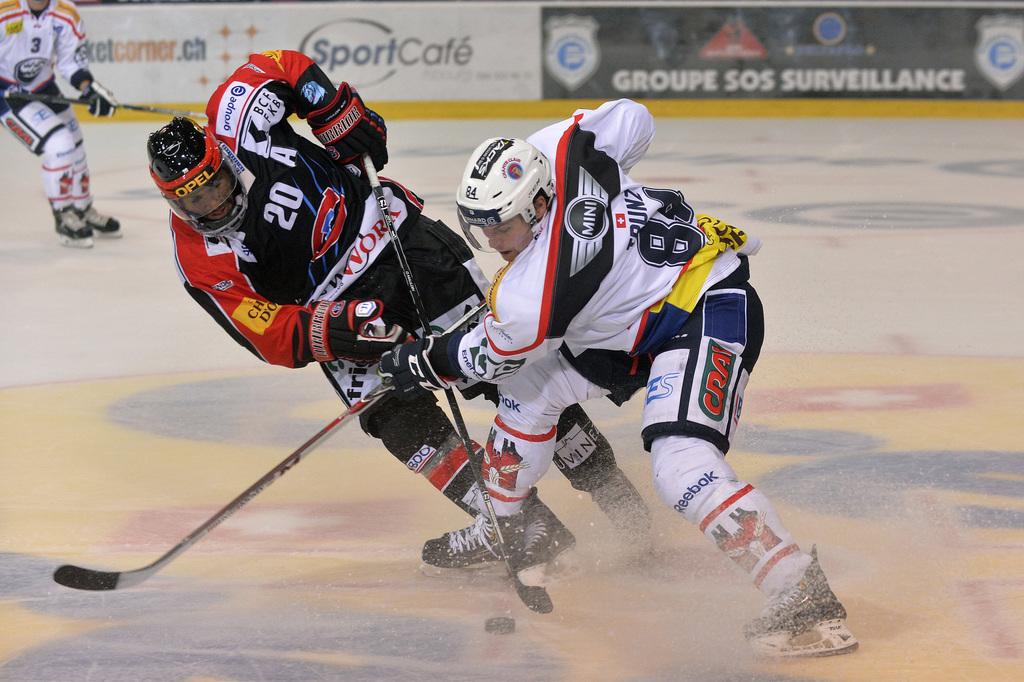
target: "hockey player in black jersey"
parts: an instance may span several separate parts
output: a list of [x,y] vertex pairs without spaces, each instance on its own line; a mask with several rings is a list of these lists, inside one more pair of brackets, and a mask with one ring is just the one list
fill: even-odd
[[[367,182],[357,162],[367,153],[378,170],[388,161],[386,124],[347,83],[335,87],[316,64],[298,52],[276,51],[254,55],[217,88],[207,105],[208,127],[179,117],[150,136],[147,147],[153,180],[172,208],[170,223],[178,272],[187,291],[233,339],[265,362],[296,368],[316,361],[343,402],[350,406],[380,383],[374,367],[381,354],[418,327],[417,316]],[[425,303],[431,326],[441,330],[482,301],[487,284],[463,239],[442,223],[423,216],[421,199],[397,182],[381,178],[392,217]],[[409,469],[424,476],[452,502],[474,514],[479,498],[467,455],[449,421],[431,395],[397,407],[387,397],[361,416],[361,425]],[[576,489],[588,492],[621,533],[642,545],[649,531],[648,509],[616,463],[611,448],[578,405],[566,409],[558,423],[559,447],[573,463],[562,470]],[[496,559],[486,532],[469,533],[442,548],[428,542],[423,552],[437,565],[437,553],[445,555],[444,566],[455,567]],[[574,537],[534,494],[530,509],[546,535],[545,551],[531,553],[533,563],[547,561],[574,543]],[[287,121],[291,114],[307,120],[320,145],[298,134]],[[496,394],[488,384],[462,385],[467,397],[484,393],[494,402]]]

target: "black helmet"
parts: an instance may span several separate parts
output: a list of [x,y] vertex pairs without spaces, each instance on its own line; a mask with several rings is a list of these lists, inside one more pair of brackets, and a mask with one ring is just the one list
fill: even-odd
[[151,177],[175,213],[203,235],[216,236],[237,229],[241,222],[247,205],[245,189],[232,162],[225,163],[224,150],[208,128],[203,128],[189,118],[177,117],[150,136],[147,143]]

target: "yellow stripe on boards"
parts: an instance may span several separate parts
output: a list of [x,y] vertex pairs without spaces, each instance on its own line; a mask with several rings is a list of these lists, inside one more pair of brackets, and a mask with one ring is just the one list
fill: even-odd
[[[897,99],[883,100],[807,99],[720,99],[682,100],[653,99],[641,100],[657,118],[803,118],[810,117],[1015,119],[1024,118],[1024,101],[958,101]],[[371,102],[371,106],[387,120],[474,119],[513,119],[532,118],[555,120],[567,117],[576,108],[596,108],[603,100],[566,100],[495,101],[391,101]],[[119,110],[112,120],[165,120],[170,117],[163,115]],[[187,103],[153,103],[148,106],[197,111],[205,109],[205,103],[191,102]],[[87,121],[108,121],[112,119],[92,119],[86,116]]]

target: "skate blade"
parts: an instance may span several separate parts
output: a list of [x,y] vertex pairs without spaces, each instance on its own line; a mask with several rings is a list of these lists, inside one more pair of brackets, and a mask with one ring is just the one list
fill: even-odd
[[93,240],[91,237],[79,239],[74,239],[62,236],[58,236],[57,239],[60,244],[67,247],[74,248],[84,249],[93,247]]
[[420,573],[425,576],[433,578],[467,581],[497,579],[507,575],[507,571],[503,563],[492,561],[465,567],[453,568],[438,567],[424,562],[420,566]]
[[517,572],[517,576],[524,585],[546,587],[565,580],[580,572],[581,568],[579,559],[574,549],[570,548],[555,556],[550,562],[526,568]]
[[100,230],[94,230],[94,236],[104,239],[119,239],[123,237],[123,232],[119,229],[115,231],[109,231],[105,232]]
[[795,636],[787,632],[775,633],[753,638],[749,642],[757,655],[773,658],[820,657],[852,653],[858,648],[859,642],[849,630],[841,618],[822,622]]

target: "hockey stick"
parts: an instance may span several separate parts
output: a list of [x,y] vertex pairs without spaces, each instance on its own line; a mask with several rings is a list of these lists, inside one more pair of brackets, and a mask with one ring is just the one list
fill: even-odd
[[[121,589],[138,585],[165,567],[178,556],[231,516],[300,462],[339,428],[370,406],[391,389],[390,385],[382,383],[325,426],[316,434],[289,455],[276,466],[157,560],[139,569],[120,572],[103,571],[67,564],[61,566],[54,571],[53,578],[57,583],[74,589],[100,591]],[[481,303],[465,314],[450,327],[448,331],[455,330],[480,312],[487,304]]]
[[[45,104],[66,105],[80,105],[87,106],[91,103],[85,99],[71,99],[61,96],[9,90],[3,94],[6,99],[17,99],[40,102]],[[115,107],[133,111],[199,118],[206,118],[206,113],[140,105],[122,104],[118,103]]]
[[[454,420],[457,432],[467,452],[476,483],[479,487],[486,510],[496,534],[496,544],[500,551],[502,559],[519,597],[530,610],[540,613],[550,613],[553,609],[553,603],[545,588],[541,586],[528,586],[522,583],[512,566],[496,515],[488,492],[481,473],[471,456],[474,450],[462,413],[452,389],[447,387],[444,392]],[[390,237],[412,300],[425,334],[429,334],[431,329],[424,305],[389,212],[389,206],[370,157],[367,153],[363,158],[363,164],[382,218]]]

